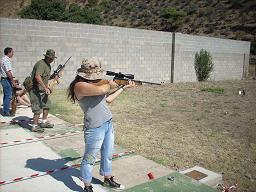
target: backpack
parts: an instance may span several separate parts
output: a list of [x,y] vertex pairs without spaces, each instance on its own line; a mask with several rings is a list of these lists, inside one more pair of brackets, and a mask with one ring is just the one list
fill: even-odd
[[23,84],[24,88],[25,86],[26,91],[30,91],[32,89],[33,85],[32,77],[31,76],[27,76],[24,81]]

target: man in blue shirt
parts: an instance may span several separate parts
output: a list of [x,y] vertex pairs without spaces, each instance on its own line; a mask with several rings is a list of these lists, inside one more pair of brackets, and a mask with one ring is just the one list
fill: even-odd
[[13,75],[12,68],[12,64],[10,59],[13,57],[14,52],[12,48],[8,47],[4,49],[4,56],[1,58],[0,63],[0,68],[1,84],[3,88],[3,116],[13,116],[10,111],[10,102],[12,98],[12,96],[13,86],[15,85]]

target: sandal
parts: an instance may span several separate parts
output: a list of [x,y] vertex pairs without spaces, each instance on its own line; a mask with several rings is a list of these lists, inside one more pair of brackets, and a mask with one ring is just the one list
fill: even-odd
[[48,122],[45,123],[41,123],[39,124],[40,128],[53,128],[54,126],[55,125]]
[[35,128],[33,129],[32,127],[31,131],[34,132],[43,133],[44,131],[44,129]]

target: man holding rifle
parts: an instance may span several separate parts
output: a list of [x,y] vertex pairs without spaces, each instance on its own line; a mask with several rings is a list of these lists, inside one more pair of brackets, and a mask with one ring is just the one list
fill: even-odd
[[[44,132],[44,128],[53,128],[54,124],[49,123],[47,120],[48,114],[50,107],[51,103],[49,99],[49,95],[51,94],[51,91],[48,85],[48,80],[50,79],[51,71],[51,66],[50,64],[54,61],[55,57],[55,51],[51,49],[48,49],[46,53],[45,55],[44,53],[45,58],[41,60],[38,61],[34,66],[31,75],[32,80],[33,84],[32,88],[29,92],[31,103],[32,112],[34,113],[33,120],[32,128],[31,131],[36,132]],[[39,125],[39,119],[40,115],[43,111],[43,118],[41,123]]]

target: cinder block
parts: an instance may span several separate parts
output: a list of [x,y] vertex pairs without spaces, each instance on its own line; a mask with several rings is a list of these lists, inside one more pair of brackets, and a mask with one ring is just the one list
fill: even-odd
[[222,176],[221,174],[217,173],[214,172],[198,166],[197,166],[190,168],[180,172],[181,173],[190,177],[198,181],[214,188],[217,188],[218,184],[222,184],[223,183]]

